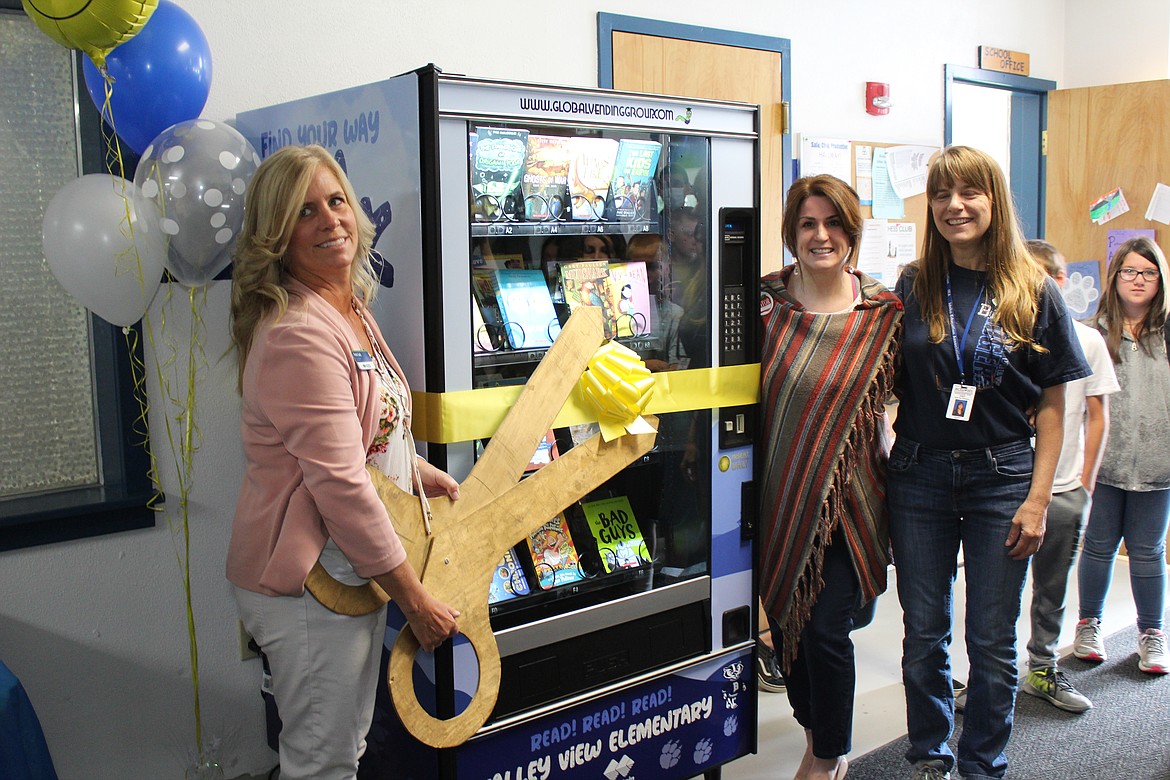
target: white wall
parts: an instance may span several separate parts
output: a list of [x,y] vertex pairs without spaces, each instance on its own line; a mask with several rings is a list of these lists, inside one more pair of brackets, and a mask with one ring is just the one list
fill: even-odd
[[1170,5],[1163,0],[1121,0],[1105,6],[1092,0],[1067,0],[1066,59],[1062,89],[1170,78]]
[[[586,86],[596,86],[596,12],[600,10],[791,39],[793,67],[793,119],[795,132],[884,141],[942,143],[943,63],[974,65],[978,44],[1030,52],[1033,76],[1059,80],[1065,68],[1065,0],[990,0],[977,4],[932,0],[774,2],[723,0],[716,9],[695,0],[630,0],[615,7],[584,1],[559,5],[555,19],[451,0],[312,2],[305,0],[177,0],[195,18],[209,39],[214,62],[213,88],[204,116],[222,121],[243,110],[384,78],[433,61],[448,72]],[[37,708],[62,780],[178,779],[194,742],[190,675],[182,589],[172,533],[162,521],[159,528],[0,554],[0,655],[22,680]],[[195,480],[190,507],[194,603],[199,642],[204,732],[219,739],[228,777],[267,770],[276,760],[265,744],[258,661],[239,661],[235,611],[223,573],[228,533],[242,465],[237,433],[238,407],[226,332],[228,283],[214,283],[202,308],[207,366],[198,376],[197,416],[204,443],[195,458]],[[165,308],[166,328],[184,356],[191,305],[181,295],[165,307],[156,302],[152,314],[156,334]],[[151,380],[152,430],[167,492],[176,492],[160,418],[169,409]],[[864,81],[890,82],[894,109],[881,119],[863,113]],[[1125,50],[1111,49],[1101,56],[1126,55]],[[1127,18],[1126,30],[1142,27]]]

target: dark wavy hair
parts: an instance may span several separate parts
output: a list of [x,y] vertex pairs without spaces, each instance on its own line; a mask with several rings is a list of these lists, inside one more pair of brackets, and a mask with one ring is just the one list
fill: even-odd
[[795,259],[797,253],[796,244],[800,214],[804,201],[813,196],[824,197],[832,203],[850,240],[850,252],[845,261],[851,262],[855,256],[862,230],[863,222],[860,210],[860,200],[856,192],[850,185],[835,177],[827,174],[821,174],[802,178],[794,182],[788,190],[782,222],[782,237],[784,244]]

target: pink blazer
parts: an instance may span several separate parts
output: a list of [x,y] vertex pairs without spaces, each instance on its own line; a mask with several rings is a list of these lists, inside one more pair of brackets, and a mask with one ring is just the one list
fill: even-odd
[[[375,371],[358,369],[353,353],[363,347],[341,314],[312,289],[290,279],[288,311],[278,320],[267,319],[257,329],[243,375],[241,431],[246,467],[235,514],[227,560],[227,577],[235,586],[264,594],[298,596],[304,592],[304,580],[330,537],[347,556],[359,576],[370,577],[393,569],[405,560],[405,552],[366,471],[366,454],[378,426],[379,392]],[[378,343],[405,384],[405,378],[371,317],[370,324]]]

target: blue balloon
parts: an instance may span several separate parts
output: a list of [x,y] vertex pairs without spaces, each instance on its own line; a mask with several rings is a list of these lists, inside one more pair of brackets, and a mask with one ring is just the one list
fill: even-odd
[[[193,18],[171,0],[159,0],[156,10],[138,34],[112,50],[105,60],[108,74],[113,77],[109,115],[103,114],[103,118],[113,127],[119,138],[140,155],[156,137],[170,126],[200,117],[210,91],[212,63],[207,39]],[[101,73],[87,58],[84,64],[84,76],[88,93],[100,112],[105,104],[105,85]]]

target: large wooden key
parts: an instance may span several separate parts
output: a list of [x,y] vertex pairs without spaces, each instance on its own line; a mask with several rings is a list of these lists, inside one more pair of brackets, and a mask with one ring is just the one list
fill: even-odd
[[[600,309],[582,308],[572,315],[460,488],[460,499],[431,498],[431,529],[427,532],[419,500],[376,473],[375,484],[424,586],[433,596],[461,611],[460,630],[473,646],[479,662],[478,686],[465,711],[450,719],[437,719],[423,709],[414,690],[412,667],[420,644],[407,625],[391,650],[388,672],[389,689],[402,722],[418,740],[435,747],[451,747],[465,742],[486,722],[497,700],[501,670],[499,652],[490,625],[487,599],[492,572],[507,550],[651,449],[657,434],[628,434],[604,443],[599,433],[520,482],[525,467],[604,338]],[[306,584],[313,594],[336,611],[367,612],[383,604],[387,598],[378,586],[342,586],[317,567]],[[656,418],[646,418],[656,428]]]

